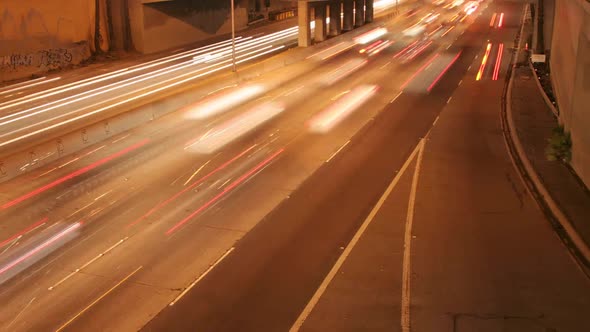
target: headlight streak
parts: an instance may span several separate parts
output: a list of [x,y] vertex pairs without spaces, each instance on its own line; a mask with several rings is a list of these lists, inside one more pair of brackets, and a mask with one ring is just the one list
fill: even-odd
[[[62,106],[66,106],[74,102],[81,101],[85,99],[122,88],[127,86],[160,76],[153,73],[161,73],[161,75],[170,74],[176,71],[196,64],[191,60],[183,63],[160,69],[156,71],[143,74],[139,76],[144,78],[139,80],[135,77],[124,80],[123,82],[132,81],[124,85],[119,82],[111,84],[104,87],[100,87],[80,94],[68,97],[22,111],[8,115],[0,119],[10,118],[48,106],[61,102],[62,103],[45,110],[34,113],[34,116]],[[237,47],[238,53],[254,48],[267,49],[273,46],[260,47],[266,45],[296,34],[296,27],[284,30],[253,40],[246,39]],[[17,120],[26,119],[32,115],[24,115],[17,119],[0,123],[0,126],[11,123]],[[201,51],[206,51],[213,48],[210,46]],[[128,72],[128,68],[118,72]],[[144,87],[140,87],[139,90],[144,89]],[[210,67],[200,69],[205,70]],[[107,73],[100,76],[108,75]],[[47,97],[45,95],[39,97]],[[213,46],[214,48],[220,46]],[[69,100],[69,102],[62,102]],[[226,55],[229,57],[229,53]]]
[[[227,40],[221,42],[212,44],[193,50],[187,51],[151,61],[121,69],[111,72],[88,78],[56,87],[43,91],[24,96],[8,102],[0,103],[0,110],[19,105],[29,102],[45,98],[62,93],[107,80],[138,71],[147,69],[185,57],[202,52],[217,48],[221,44],[231,45],[231,40]],[[236,38],[239,43],[242,37],[236,37]],[[243,39],[249,39],[249,37]]]
[[265,87],[261,85],[251,85],[234,89],[230,91],[211,96],[200,102],[199,102],[192,106],[187,107],[187,114],[184,116],[191,119],[202,119],[221,113],[230,109],[231,108],[241,104],[260,95],[266,91]]
[[6,94],[26,89],[43,84],[46,84],[61,79],[61,77],[55,77],[50,79],[46,79],[46,77],[41,77],[39,78],[7,86],[0,89],[0,95]]
[[368,100],[377,92],[378,87],[374,85],[362,85],[355,88],[328,107],[313,117],[308,123],[309,131],[317,133],[326,133],[336,126]]
[[286,109],[284,105],[272,102],[268,102],[256,106],[252,109],[213,128],[199,139],[191,144],[185,147],[185,150],[194,151],[198,153],[213,153],[242,136],[250,132],[283,112]]
[[[16,121],[28,118],[32,116],[41,114],[57,108],[61,107],[93,97],[113,91],[145,81],[178,71],[196,65],[192,59],[169,67],[163,68],[118,82],[87,91],[80,94],[68,97],[21,111],[0,117],[0,120],[13,117],[55,104],[61,102],[63,103],[50,107],[46,108],[40,111],[28,114],[12,120],[0,122],[0,126],[6,125]],[[275,35],[270,35],[251,41],[245,42],[236,47],[237,53],[256,48],[260,50],[267,49],[271,47],[271,45],[263,47],[260,46],[274,42],[276,37]],[[281,38],[286,35],[292,34],[292,32],[281,32],[276,34]],[[222,57],[229,56],[231,52]],[[118,96],[110,100],[120,97]],[[68,102],[62,102],[68,100]]]
[[339,67],[333,70],[320,79],[321,84],[328,86],[333,84],[356,71],[367,64],[368,62],[367,60],[358,58],[353,58],[345,63]]
[[[118,106],[144,97],[161,91],[190,81],[210,74],[230,67],[232,66],[230,59],[222,62],[227,64],[197,75],[195,75],[160,88],[153,89],[139,95],[118,102],[84,114],[74,118],[43,128],[19,137],[0,143],[0,147],[5,146],[29,137],[34,136],[47,131],[67,124],[93,115]],[[260,53],[253,56],[237,61],[236,64],[242,63],[270,53],[272,53],[284,48],[286,46],[282,45]],[[198,70],[185,74],[179,76],[182,77],[194,74],[202,70]],[[82,109],[60,116],[62,117],[82,111]],[[258,52],[254,51],[235,58],[239,58]],[[3,137],[19,131],[19,130],[0,136]],[[163,81],[166,83],[169,81],[177,79],[178,77]],[[52,120],[47,120],[43,122],[48,122]],[[163,82],[159,82],[156,86]],[[142,88],[143,90],[147,88]],[[30,125],[27,129],[31,127]]]
[[354,38],[354,42],[362,45],[366,44],[383,36],[388,32],[386,28],[377,28],[373,30],[372,30]]
[[[42,242],[31,250],[26,252],[21,255],[18,255],[6,265],[0,267],[0,284],[1,284],[10,279],[36,262],[57,249],[74,238],[79,232],[80,227],[82,226],[82,222],[77,222],[60,231],[46,240]],[[37,254],[39,255],[36,257],[32,257]]]

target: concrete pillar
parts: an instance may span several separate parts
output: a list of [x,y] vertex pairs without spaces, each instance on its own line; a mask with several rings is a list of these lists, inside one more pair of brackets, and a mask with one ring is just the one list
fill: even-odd
[[364,23],[365,19],[364,14],[364,0],[355,0],[355,19],[354,26],[356,27],[360,27],[365,24]]
[[340,2],[341,1],[331,2],[329,8],[330,12],[329,35],[332,36],[336,36],[340,34],[342,29],[341,12],[341,8],[342,6]]
[[145,53],[144,28],[144,10],[142,0],[128,0],[129,20],[131,37],[132,41],[132,48],[141,53]]
[[[590,103],[590,39],[588,35],[582,31],[578,35],[578,46],[574,64],[569,63],[568,66],[575,66],[575,77],[573,85],[571,110],[565,110],[570,112],[569,123],[565,123],[566,127],[568,126],[571,132],[572,146],[572,157],[571,164],[579,176],[588,187],[590,185],[590,114],[588,106]],[[586,21],[590,23],[590,15],[587,15]]]
[[327,35],[326,32],[326,5],[321,4],[314,7],[315,17],[315,41],[320,42],[326,40]]
[[307,47],[311,46],[310,11],[309,4],[307,0],[298,0],[298,24],[299,28],[298,37],[298,45],[301,47]]
[[539,53],[538,46],[538,41],[539,21],[539,5],[538,1],[534,1],[533,6],[534,10],[533,23],[533,30],[532,43],[531,48],[532,46],[533,53]]
[[365,23],[369,23],[373,22],[374,15],[373,4],[374,0],[365,0]]
[[353,29],[354,14],[353,10],[354,6],[354,0],[344,0],[343,3],[343,25],[342,30],[345,31],[349,31]]
[[111,44],[111,50],[117,51],[122,50],[130,50],[132,47],[132,43],[131,32],[129,22],[130,18],[129,9],[129,4],[127,0],[111,0],[108,7],[111,26],[110,32]]
[[544,0],[544,39],[545,53],[547,54],[550,49],[552,44],[553,30],[555,10],[555,0]]

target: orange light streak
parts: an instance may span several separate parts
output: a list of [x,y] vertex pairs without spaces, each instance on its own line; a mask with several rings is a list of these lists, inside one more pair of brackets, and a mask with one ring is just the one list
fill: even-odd
[[476,81],[482,80],[481,79],[482,76],[491,50],[492,43],[488,43],[486,49],[486,51],[483,58],[478,72],[476,76]]

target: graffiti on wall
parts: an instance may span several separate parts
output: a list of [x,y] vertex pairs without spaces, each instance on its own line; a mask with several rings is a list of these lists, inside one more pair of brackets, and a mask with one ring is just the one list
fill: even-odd
[[24,67],[36,67],[42,69],[48,69],[57,68],[69,65],[72,61],[73,57],[71,51],[65,48],[57,48],[53,49],[48,49],[26,54],[13,54],[0,56],[0,71],[14,70],[18,70]]

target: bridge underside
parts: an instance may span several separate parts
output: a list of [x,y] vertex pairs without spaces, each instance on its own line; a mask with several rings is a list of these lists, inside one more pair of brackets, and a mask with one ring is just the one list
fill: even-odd
[[[348,31],[373,21],[374,12],[373,7],[374,0],[298,0],[299,35],[298,42],[300,47],[307,47],[311,45],[312,41],[319,42],[324,41],[328,36],[334,36],[338,35],[344,31]],[[311,24],[312,19],[314,23],[313,40]],[[329,17],[329,23],[327,23],[327,17]]]

